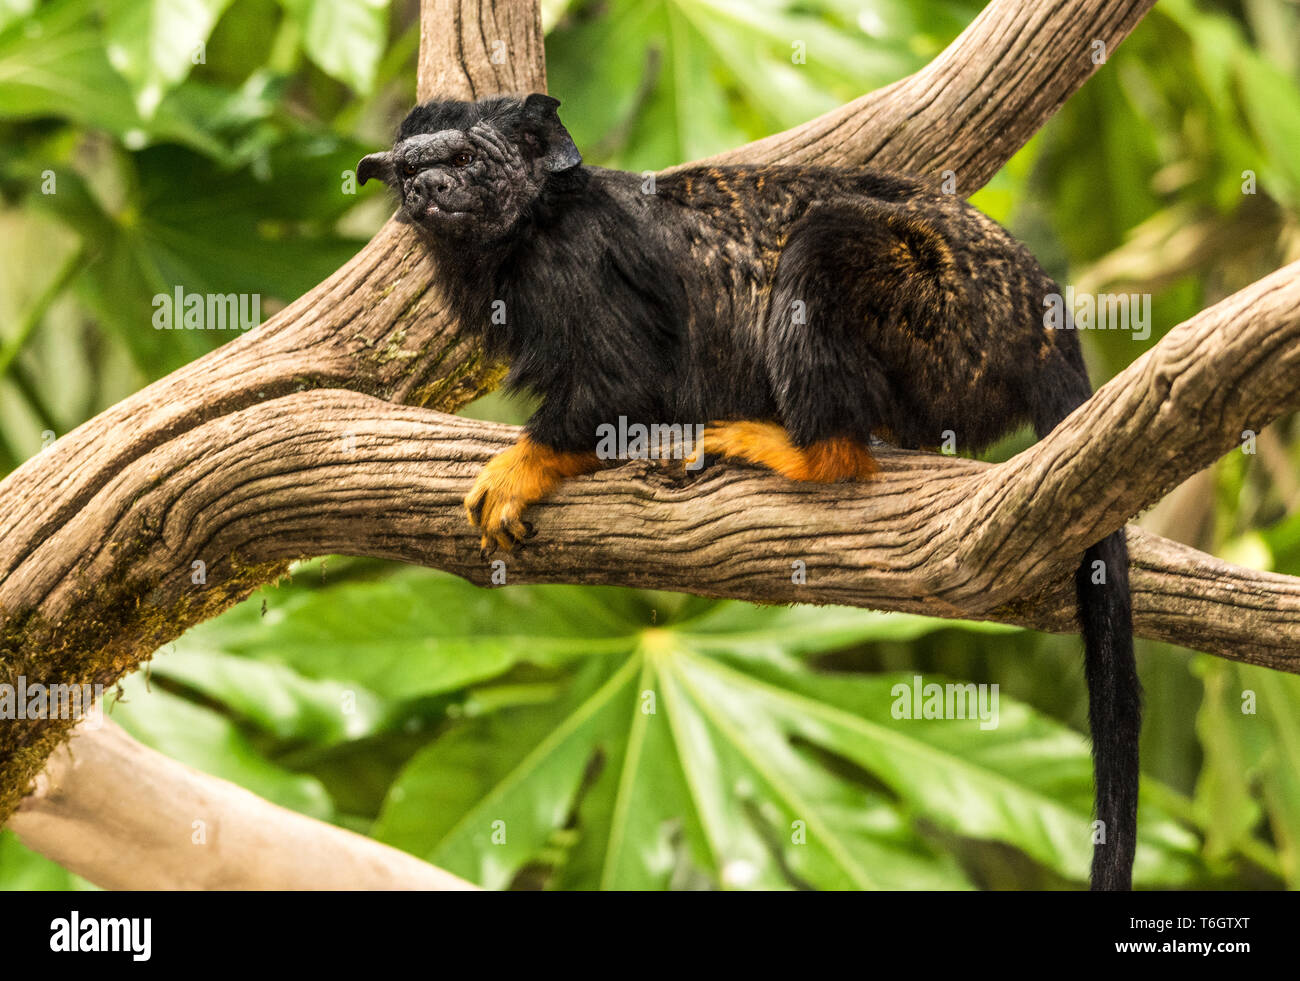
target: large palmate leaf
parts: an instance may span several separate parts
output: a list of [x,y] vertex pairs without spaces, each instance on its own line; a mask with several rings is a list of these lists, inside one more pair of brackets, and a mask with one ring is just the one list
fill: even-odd
[[[742,887],[953,888],[969,885],[960,871],[915,830],[917,818],[961,836],[1009,843],[1064,877],[1085,878],[1090,854],[1091,778],[1087,746],[1079,735],[1003,698],[997,728],[985,730],[974,719],[908,720],[894,718],[895,685],[911,686],[912,676],[822,675],[781,651],[788,646],[808,649],[925,629],[925,622],[849,611],[747,610],[733,645],[723,628],[739,605],[730,604],[677,623],[643,630],[632,651],[584,664],[566,697],[556,705],[519,709],[466,722],[415,757],[394,785],[375,833],[380,837],[488,886],[502,887],[535,863],[555,863],[563,884],[576,887],[655,888],[700,884]],[[1137,871],[1139,882],[1177,884],[1198,873],[1195,839],[1146,802]],[[829,624],[817,638],[816,614]]]
[[[286,583],[191,631],[154,662],[155,687],[165,686],[162,722],[148,721],[154,696],[132,687],[126,720],[161,746],[172,736],[181,696],[198,698],[179,753],[191,760],[233,752],[247,785],[321,808],[290,770],[304,767],[349,801],[343,817],[361,830],[384,798],[373,834],[492,888],[535,881],[572,888],[969,888],[972,884],[947,840],[994,841],[1016,848],[1058,876],[1083,882],[1090,855],[1091,769],[1083,737],[1003,696],[992,729],[973,718],[913,719],[895,717],[900,690],[910,691],[914,677],[815,671],[807,656],[872,641],[912,641],[953,625],[941,620],[838,608],[776,608],[625,590],[552,586],[483,590],[443,574],[413,568],[376,578],[366,562],[304,566]],[[1194,838],[1145,798],[1136,876],[1145,884],[1179,884],[1203,874]],[[1011,628],[963,623],[968,637],[1005,635]],[[369,773],[362,792],[346,774],[359,765]]]
[[739,887],[963,888],[968,885],[952,861],[937,854],[911,833],[883,795],[839,780],[788,746],[788,758],[762,759],[761,718],[739,739],[730,719],[704,710],[676,671],[662,671],[657,658],[645,651],[588,669],[570,698],[555,708],[512,711],[465,727],[417,756],[394,786],[376,835],[497,888],[505,885],[529,862],[543,860],[548,846],[575,824],[563,884],[573,887],[658,889],[722,884]]

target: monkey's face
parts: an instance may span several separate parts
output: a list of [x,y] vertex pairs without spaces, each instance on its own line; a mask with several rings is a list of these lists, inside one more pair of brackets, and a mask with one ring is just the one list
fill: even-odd
[[393,150],[369,155],[358,164],[357,175],[362,184],[372,177],[381,179],[400,194],[402,216],[435,237],[463,243],[489,244],[507,236],[554,175],[579,166],[582,157],[556,114],[557,100],[536,93],[524,99],[501,97],[474,102],[430,102],[415,108],[403,123]]

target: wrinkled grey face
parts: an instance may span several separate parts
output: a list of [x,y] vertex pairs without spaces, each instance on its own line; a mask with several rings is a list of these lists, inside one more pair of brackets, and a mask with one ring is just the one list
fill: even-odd
[[[582,160],[555,112],[557,100],[536,94],[526,100],[498,99],[483,103],[430,103],[413,111],[410,118],[435,127],[445,119],[469,124],[414,133],[399,139],[392,151],[368,155],[358,164],[357,175],[362,184],[373,176],[382,179],[400,194],[402,216],[436,237],[461,241],[490,242],[506,237],[541,191],[549,175],[577,166]],[[457,118],[490,105],[489,117],[473,120]]]
[[508,232],[538,190],[521,155],[487,124],[479,124],[468,131],[452,130],[413,136],[398,144],[393,151],[393,164],[404,215],[433,233],[492,239]]

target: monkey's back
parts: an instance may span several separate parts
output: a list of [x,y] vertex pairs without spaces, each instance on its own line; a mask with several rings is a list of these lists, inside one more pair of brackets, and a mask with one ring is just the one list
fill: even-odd
[[[690,306],[685,359],[694,376],[686,391],[701,393],[701,405],[682,408],[707,418],[742,418],[754,408],[753,388],[761,385],[780,417],[811,440],[815,426],[790,419],[807,400],[835,403],[844,429],[871,423],[907,445],[937,445],[950,430],[962,445],[980,449],[1024,421],[1036,421],[1053,380],[1063,374],[1072,399],[1087,385],[1075,332],[1044,327],[1044,298],[1059,290],[1028,251],[998,224],[955,195],[940,194],[913,177],[870,170],[793,167],[688,168],[658,177],[649,211],[670,237]],[[825,359],[839,358],[838,370],[812,371],[810,367]],[[820,429],[833,424],[818,410]]]

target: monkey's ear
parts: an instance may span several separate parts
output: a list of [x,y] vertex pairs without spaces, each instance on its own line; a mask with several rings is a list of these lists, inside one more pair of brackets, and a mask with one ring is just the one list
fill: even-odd
[[561,172],[577,166],[582,162],[582,158],[571,136],[561,122],[556,111],[561,102],[548,95],[535,93],[528,95],[523,104],[522,117],[525,132],[536,138],[540,144],[541,154],[538,159],[544,170],[551,172]]
[[362,158],[356,167],[356,173],[359,184],[364,185],[369,179],[376,178],[391,186],[396,183],[396,174],[393,164],[393,156],[390,150],[368,155]]

